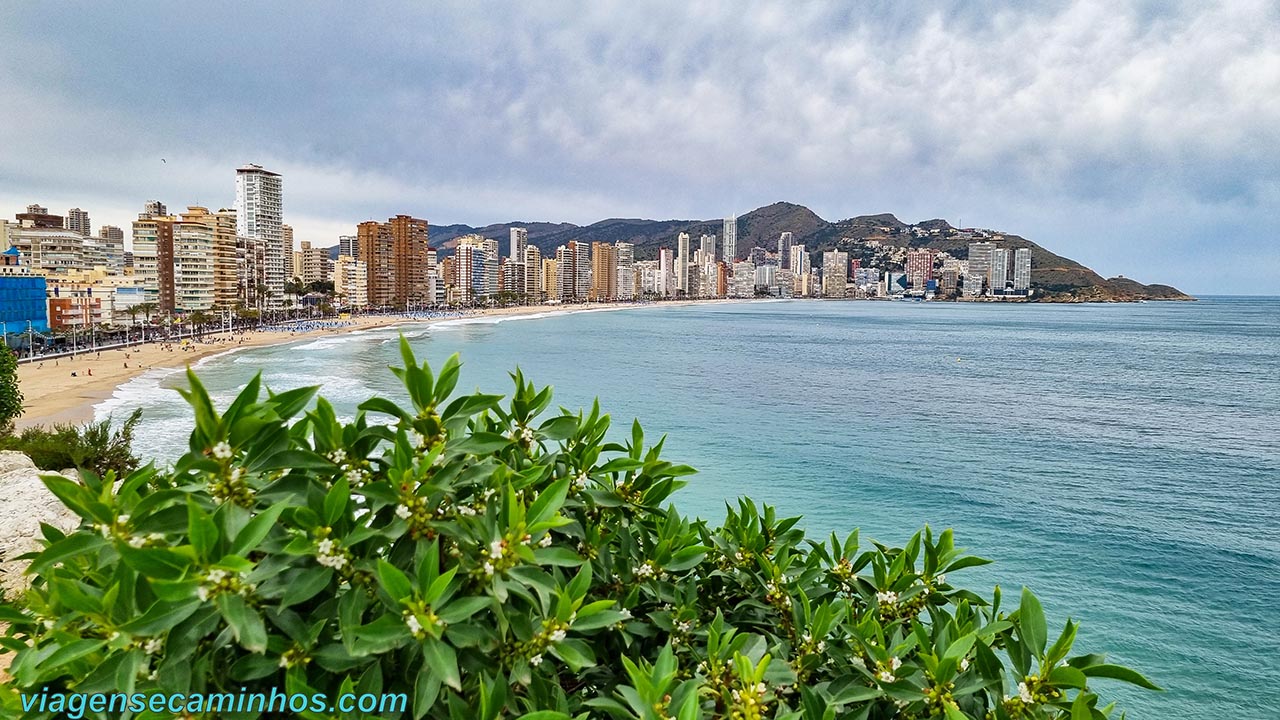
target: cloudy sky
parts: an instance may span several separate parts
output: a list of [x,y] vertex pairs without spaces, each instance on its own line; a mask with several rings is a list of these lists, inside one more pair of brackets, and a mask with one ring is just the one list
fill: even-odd
[[215,3],[182,12],[167,3],[6,3],[0,7],[0,213],[10,217],[30,203],[90,209],[93,222],[127,226],[144,201],[230,206],[236,165],[254,161],[285,175],[285,214],[299,238],[330,245],[360,221],[405,211],[439,224],[542,220],[586,223],[607,217],[712,218],[782,200],[806,204],[827,219],[891,211],[907,222],[935,218],[1016,232],[1110,275],[1172,283],[1194,293],[1280,293],[1280,7],[1275,1],[1189,2],[1086,0],[1059,3],[625,2],[585,2]]

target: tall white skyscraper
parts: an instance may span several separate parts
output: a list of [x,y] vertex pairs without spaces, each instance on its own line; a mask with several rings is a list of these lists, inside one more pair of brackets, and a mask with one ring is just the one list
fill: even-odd
[[992,252],[990,279],[990,287],[993,294],[1004,294],[1009,278],[1009,264],[1010,254],[1007,248],[995,248]]
[[779,237],[777,251],[779,265],[781,269],[790,269],[790,251],[793,244],[793,236],[792,232],[782,232]]
[[726,263],[732,265],[736,256],[736,217],[730,217],[724,218],[724,239],[723,243],[724,247],[724,253],[723,258]]
[[975,297],[981,295],[984,283],[994,290],[995,286],[991,281],[991,274],[995,245],[989,242],[977,242],[969,245],[968,258],[968,271],[964,278],[965,295]]
[[67,211],[65,226],[66,229],[86,237],[90,236],[91,232],[91,224],[88,211],[78,208],[72,208]]
[[525,254],[524,251],[527,244],[527,228],[514,227],[510,229],[510,257],[513,262],[523,263]]
[[1018,248],[1014,251],[1013,262],[1013,290],[1017,293],[1026,294],[1030,287],[1031,279],[1031,248]]
[[700,252],[702,256],[699,262],[706,264],[713,263],[716,259],[715,249],[716,241],[716,236],[712,234],[703,234],[700,239]]
[[792,246],[790,252],[790,269],[795,277],[811,271],[810,261],[810,257],[804,244]]
[[636,298],[634,244],[625,242],[618,242],[615,246],[616,250],[617,296],[619,300],[628,300]]
[[237,169],[235,206],[237,221],[237,235],[253,239],[262,247],[262,276],[268,295],[267,302],[271,305],[280,305],[283,300],[285,282],[291,269],[293,247],[286,247],[282,227],[282,178],[280,174],[268,171],[258,165],[250,164]]
[[688,284],[688,277],[690,237],[688,233],[683,232],[678,234],[678,241],[677,256],[675,262],[675,269],[676,277],[675,286],[677,290],[682,291],[688,294],[689,289]]

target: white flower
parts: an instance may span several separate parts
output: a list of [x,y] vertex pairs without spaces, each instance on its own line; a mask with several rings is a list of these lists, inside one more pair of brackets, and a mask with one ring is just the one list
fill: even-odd
[[417,636],[423,631],[423,627],[417,616],[413,614],[409,614],[405,620],[406,624],[413,635]]
[[470,506],[465,505],[458,508],[459,515],[470,517],[470,516],[474,516],[478,513],[474,508]]
[[812,641],[812,637],[810,633],[807,632],[802,636],[801,641],[803,644],[807,644]]
[[966,658],[962,658],[960,662],[959,667],[961,671],[966,671],[969,667],[969,661],[967,657]]
[[203,602],[208,600],[209,596],[208,588],[202,585],[197,587],[197,595],[199,599]]
[[322,555],[317,558],[317,562],[322,565],[334,569],[342,569],[348,562],[346,557],[342,555]]
[[825,652],[826,646],[825,641],[819,641],[816,646],[816,652],[820,653]]
[[42,626],[46,629],[52,629],[56,624],[54,620],[46,618],[41,621]]
[[130,518],[129,514],[123,514],[118,516],[116,521],[118,525],[122,526],[127,524]]
[[628,608],[624,608],[619,612],[623,620],[627,620],[632,618],[632,615]]
[[851,658],[851,663],[857,667],[862,669],[866,669],[866,665],[864,660],[860,657],[855,656]]
[[330,453],[328,457],[335,464],[342,464],[346,458],[345,450],[339,448]]
[[395,512],[396,516],[402,519],[407,519],[411,516],[412,512],[407,506],[403,505],[397,505]]
[[882,682],[887,683],[892,682],[896,679],[892,672],[886,671],[882,671],[876,674],[876,678]]
[[483,565],[483,569],[486,575],[493,575],[495,571],[494,567],[491,562],[486,561]]
[[566,631],[562,629],[558,629],[553,632],[549,635],[549,640],[554,643],[559,642],[565,639],[566,635]]
[[1034,699],[1030,691],[1025,682],[1020,682],[1018,686],[1019,697],[1024,704],[1034,704]]
[[286,656],[282,655],[278,662],[278,667],[283,668],[289,668],[289,661]]
[[129,538],[128,543],[129,546],[135,548],[140,548],[144,546],[146,539],[142,537],[138,536],[133,536]]
[[224,441],[221,441],[212,448],[212,453],[215,458],[220,459],[226,459],[230,458],[232,454],[232,450],[228,443]]
[[901,667],[902,661],[896,656],[891,658],[890,665],[891,669],[895,671]]
[[887,591],[882,592],[877,592],[876,595],[878,602],[891,604],[897,602],[898,596],[897,592]]
[[652,576],[654,573],[654,568],[649,561],[647,561],[637,566],[633,567],[633,574],[639,577],[644,578]]
[[108,641],[114,641],[120,637],[120,633],[117,631],[113,631],[109,634]]
[[146,537],[147,541],[156,543],[163,542],[165,538],[161,533],[149,533]]
[[228,573],[224,570],[215,568],[208,572],[206,578],[210,583],[217,584],[228,577]]
[[143,648],[145,653],[152,655],[159,653],[163,646],[163,642],[158,638],[151,638],[144,644]]
[[504,541],[500,540],[493,540],[489,547],[489,556],[494,559],[502,558]]
[[587,485],[589,480],[588,474],[584,471],[581,471],[576,477],[573,483],[574,488],[578,490],[584,489]]
[[946,583],[946,574],[939,574],[936,578],[936,584],[942,585]]
[[539,547],[549,547],[552,543],[552,538],[549,533],[542,537],[538,543]]
[[536,667],[542,664],[543,660],[543,656],[541,654],[537,654],[529,659],[529,665]]
[[680,621],[676,626],[677,631],[683,633],[687,633],[691,631],[692,625],[690,621]]
[[334,542],[331,539],[325,538],[318,542],[317,549],[320,555],[333,555]]
[[230,474],[230,480],[233,482],[238,481],[242,476],[242,468],[238,467],[232,467]]

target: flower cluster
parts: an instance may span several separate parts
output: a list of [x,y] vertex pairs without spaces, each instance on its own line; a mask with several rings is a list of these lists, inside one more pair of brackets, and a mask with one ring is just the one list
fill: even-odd
[[239,465],[231,466],[229,457],[225,458],[219,457],[220,448],[226,446],[225,442],[215,446],[213,453],[215,458],[219,459],[222,466],[220,472],[208,485],[210,495],[216,500],[223,503],[230,502],[241,507],[250,508],[254,506],[255,497],[254,492],[244,476],[243,468]]
[[746,684],[731,691],[732,702],[729,709],[728,717],[734,720],[759,720],[767,716],[768,704],[766,698],[768,687],[762,682]]
[[515,548],[517,544],[530,545],[533,538],[527,534],[520,534],[519,539],[515,538],[513,532],[503,537],[492,541],[484,551],[479,569],[473,572],[478,576],[486,578],[502,573],[516,566],[519,562],[519,557]]
[[256,586],[246,581],[243,573],[237,573],[217,568],[213,568],[207,571],[197,587],[197,597],[202,601],[207,601],[220,595],[227,594],[235,594],[247,597],[251,595],[256,588]]
[[766,601],[781,611],[789,611],[792,605],[792,599],[785,586],[777,580],[771,580],[766,583]]
[[510,434],[510,439],[526,449],[531,448],[536,441],[536,435],[532,429],[523,425],[516,425],[512,430]]
[[531,666],[536,667],[542,664],[545,652],[555,644],[562,641],[566,638],[569,627],[567,623],[553,619],[543,620],[541,630],[526,643],[522,644],[520,650],[522,657],[526,658]]
[[858,575],[853,569],[852,564],[848,558],[842,557],[830,571],[830,575],[840,592],[846,597],[850,597],[856,594]]
[[439,617],[430,606],[420,600],[414,600],[406,602],[407,608],[403,611],[402,616],[406,625],[415,639],[422,640],[429,637],[439,638],[446,625]]
[[894,655],[887,663],[877,663],[878,670],[875,674],[876,679],[884,683],[892,683],[897,679],[896,672],[902,665],[902,660]]

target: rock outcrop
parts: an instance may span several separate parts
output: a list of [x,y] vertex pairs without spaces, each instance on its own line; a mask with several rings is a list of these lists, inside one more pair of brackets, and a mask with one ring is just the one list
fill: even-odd
[[69,533],[79,525],[79,518],[62,504],[60,500],[47,489],[39,477],[40,471],[25,454],[11,451],[0,451],[0,589],[6,597],[11,597],[27,587],[31,580],[23,574],[28,563],[17,558],[27,553],[40,549],[42,542],[41,523],[45,523]]

